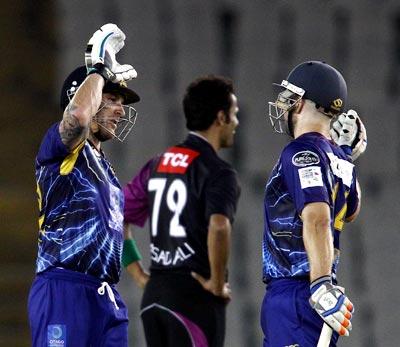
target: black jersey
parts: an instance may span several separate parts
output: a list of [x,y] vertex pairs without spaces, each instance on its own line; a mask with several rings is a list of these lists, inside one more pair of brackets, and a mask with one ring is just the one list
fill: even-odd
[[124,215],[125,221],[142,227],[150,215],[151,257],[151,270],[174,270],[186,272],[195,271],[207,277],[211,274],[208,258],[207,239],[209,221],[211,214],[223,214],[233,223],[237,202],[240,192],[236,173],[231,166],[219,157],[211,145],[203,138],[195,134],[191,133],[183,143],[167,149],[164,153],[150,160],[125,188],[125,206]]

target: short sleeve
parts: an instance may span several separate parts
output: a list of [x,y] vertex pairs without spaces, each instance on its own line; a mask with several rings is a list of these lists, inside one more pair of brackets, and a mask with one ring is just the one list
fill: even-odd
[[146,163],[146,164],[139,172],[123,189],[125,202],[124,207],[124,220],[129,223],[139,226],[139,227],[143,227],[149,215],[149,204],[147,192],[147,186],[153,165],[154,159],[153,159]]
[[314,202],[325,202],[331,205],[330,195],[328,190],[329,184],[326,173],[326,168],[329,164],[314,146],[292,142],[283,150],[281,157],[282,170],[284,178],[288,191],[294,202],[297,211],[300,215],[306,204]]
[[63,144],[59,131],[59,122],[51,126],[48,130],[43,139],[39,149],[37,157],[37,161],[39,165],[47,165],[62,161],[62,160],[71,153],[68,147]]
[[221,170],[211,178],[206,187],[205,194],[206,203],[205,214],[206,220],[208,220],[212,214],[220,214],[224,215],[233,223],[237,206],[237,202],[240,195],[240,189],[236,173],[233,169],[227,168]]

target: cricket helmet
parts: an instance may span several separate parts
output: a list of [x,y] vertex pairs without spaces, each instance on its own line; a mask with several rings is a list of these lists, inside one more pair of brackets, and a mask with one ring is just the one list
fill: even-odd
[[344,110],[347,99],[347,86],[345,81],[340,72],[325,62],[319,61],[306,61],[296,66],[280,84],[276,84],[282,89],[275,102],[269,102],[269,116],[274,130],[280,133],[285,132],[284,120],[283,115],[293,109],[301,99],[306,99],[314,102],[316,107],[324,114],[332,118]]
[[[133,107],[129,105],[140,101],[140,98],[136,92],[128,88],[126,82],[114,83],[107,81],[103,88],[103,93],[109,93],[121,95],[123,99],[124,116],[120,118],[116,131],[111,135],[122,143],[123,141],[132,129],[136,121],[137,116],[137,112]],[[65,80],[62,87],[60,97],[60,106],[63,112],[67,106],[79,87],[87,77],[87,70],[85,66],[80,66],[71,72]],[[102,103],[98,111],[108,106],[107,104]],[[98,123],[102,128],[109,132],[110,132],[103,124]],[[96,115],[94,115],[94,121],[96,121]]]

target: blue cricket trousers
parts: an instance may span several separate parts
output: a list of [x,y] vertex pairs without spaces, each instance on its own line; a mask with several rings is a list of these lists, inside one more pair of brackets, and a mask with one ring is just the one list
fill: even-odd
[[[313,310],[308,301],[310,297],[309,280],[283,278],[281,279],[272,280],[268,283],[261,310],[261,324],[264,335],[263,347],[316,347],[320,336],[323,324],[322,318]],[[336,347],[336,343],[338,339],[338,334],[333,332],[330,347]]]
[[127,309],[115,288],[92,276],[68,270],[55,268],[44,272],[37,275],[30,290],[28,305],[29,317],[33,347],[128,347],[128,322]]

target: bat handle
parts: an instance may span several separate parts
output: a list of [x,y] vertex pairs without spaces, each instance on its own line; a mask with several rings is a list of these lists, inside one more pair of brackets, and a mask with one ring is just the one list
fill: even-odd
[[332,333],[333,332],[329,325],[325,323],[324,323],[317,346],[318,347],[329,347],[331,339]]

